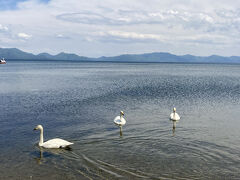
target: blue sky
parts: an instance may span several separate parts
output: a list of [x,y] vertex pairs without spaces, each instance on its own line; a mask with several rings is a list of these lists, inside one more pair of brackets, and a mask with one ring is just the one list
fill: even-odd
[[[18,3],[20,3],[28,0],[0,0],[0,10],[16,10],[17,8]],[[37,2],[42,3],[47,3],[51,0],[40,0]]]
[[206,56],[214,54],[226,56],[240,55],[240,1],[232,0],[203,0],[199,1],[193,0],[99,0],[12,0],[0,0],[0,47],[4,48],[15,47],[35,54],[43,52],[54,54],[61,52],[75,53],[79,55],[92,57],[105,56],[112,56],[122,54],[134,54],[152,52],[168,52],[179,55],[188,54]]

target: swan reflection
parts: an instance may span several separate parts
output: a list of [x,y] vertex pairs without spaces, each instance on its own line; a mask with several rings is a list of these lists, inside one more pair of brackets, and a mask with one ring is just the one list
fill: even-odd
[[176,126],[179,121],[174,120],[170,120],[172,123],[173,124],[172,129],[172,135],[175,136],[175,134]]
[[172,120],[173,124],[172,130],[173,136],[175,136],[175,132],[176,126],[177,121],[173,121]]
[[173,120],[172,123],[173,121],[173,130],[177,129],[176,128],[176,125],[177,121]]
[[43,163],[43,148],[41,147],[37,148],[39,149],[39,156],[34,158],[36,161],[38,165],[39,163],[39,165]]
[[120,137],[124,136],[123,135],[122,131],[122,127],[120,125]]
[[47,157],[51,157],[52,156],[57,155],[57,156],[65,152],[66,151],[72,151],[72,149],[71,148],[67,149],[48,149],[41,147],[40,148],[37,144],[35,147],[36,150],[39,154],[34,158],[37,163],[38,164],[40,165],[44,163],[45,162]]

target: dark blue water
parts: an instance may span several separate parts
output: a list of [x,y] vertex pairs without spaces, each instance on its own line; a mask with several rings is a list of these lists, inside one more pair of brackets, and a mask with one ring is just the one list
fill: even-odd
[[[240,179],[240,155],[240,69],[240,65],[192,64],[161,64],[146,63],[142,64],[124,63],[80,63],[58,62],[12,62],[0,66],[0,150],[0,179],[148,179]],[[44,136],[45,140],[57,137],[73,142],[72,151],[39,149],[36,144],[39,140],[39,132],[32,131],[37,124],[42,124],[44,128]],[[114,116],[119,115],[120,109],[124,111],[127,122],[123,129],[123,136],[119,135],[119,130],[113,123]],[[171,129],[173,125],[168,117],[175,106],[182,119],[177,124],[175,130]]]

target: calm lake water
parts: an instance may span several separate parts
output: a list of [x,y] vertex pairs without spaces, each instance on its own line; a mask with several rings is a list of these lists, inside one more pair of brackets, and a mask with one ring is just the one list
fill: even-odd
[[[0,179],[240,179],[240,65],[189,64],[139,63],[82,63],[60,62],[21,62],[13,61],[0,66],[0,162]],[[37,124],[43,124],[45,140],[58,137],[74,142],[71,151],[39,149],[37,145],[40,133],[32,130]],[[124,111],[127,122],[123,129],[123,136],[120,136],[119,128],[114,125],[113,120],[115,116],[119,115],[120,110]],[[177,124],[174,132],[169,116],[174,106],[182,118]]]

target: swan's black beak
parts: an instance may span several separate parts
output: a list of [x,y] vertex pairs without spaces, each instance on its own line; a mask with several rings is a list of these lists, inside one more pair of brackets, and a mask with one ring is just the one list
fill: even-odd
[[37,130],[37,128],[32,129],[35,130]]

